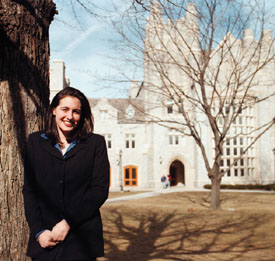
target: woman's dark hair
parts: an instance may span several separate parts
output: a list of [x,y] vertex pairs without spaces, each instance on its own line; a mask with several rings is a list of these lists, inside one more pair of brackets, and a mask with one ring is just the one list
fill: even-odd
[[94,125],[93,118],[90,106],[88,100],[82,92],[72,87],[66,87],[66,88],[57,93],[54,97],[50,105],[49,109],[47,113],[45,125],[45,132],[46,136],[50,139],[53,144],[60,142],[58,131],[56,124],[55,115],[53,115],[53,110],[60,104],[60,100],[68,96],[74,97],[80,100],[81,106],[81,113],[80,120],[76,128],[72,131],[67,139],[68,142],[78,139],[80,140],[84,139],[93,132]]

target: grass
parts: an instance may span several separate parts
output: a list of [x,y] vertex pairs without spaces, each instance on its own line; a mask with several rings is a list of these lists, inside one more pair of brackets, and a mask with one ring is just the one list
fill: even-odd
[[268,260],[275,260],[275,194],[239,193],[222,193],[222,209],[217,211],[209,210],[209,192],[180,192],[159,195],[155,197],[105,204],[102,208],[102,215],[104,227],[105,249],[105,257],[97,261],[136,260],[142,261],[173,260],[193,260],[200,261],[225,260],[232,261],[247,260],[251,261]]

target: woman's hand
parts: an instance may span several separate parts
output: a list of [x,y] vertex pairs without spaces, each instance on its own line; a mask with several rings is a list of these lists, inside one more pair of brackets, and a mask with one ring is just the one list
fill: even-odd
[[65,219],[64,219],[58,223],[53,227],[52,232],[53,241],[58,243],[59,242],[63,241],[66,237],[70,229],[70,227],[68,223],[67,223]]
[[37,239],[38,242],[42,248],[51,247],[55,246],[56,244],[55,240],[53,239],[52,232],[50,230],[46,230],[40,234]]

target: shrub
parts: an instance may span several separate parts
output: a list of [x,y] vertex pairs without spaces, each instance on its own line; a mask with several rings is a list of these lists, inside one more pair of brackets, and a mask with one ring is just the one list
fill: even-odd
[[[260,184],[239,184],[235,185],[225,184],[221,184],[221,189],[228,189],[245,190],[262,190],[271,191],[275,191],[275,184],[268,184],[264,185]],[[208,184],[204,185],[205,190],[206,189],[211,189],[211,184]]]

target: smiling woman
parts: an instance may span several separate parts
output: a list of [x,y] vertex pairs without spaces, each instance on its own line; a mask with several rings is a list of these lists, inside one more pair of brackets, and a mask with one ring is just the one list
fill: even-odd
[[62,149],[66,149],[69,145],[69,144],[66,137],[69,137],[69,135],[77,126],[80,120],[81,116],[81,104],[79,99],[71,96],[67,96],[60,100],[59,104],[57,107],[53,109],[53,115],[55,116],[57,128],[59,136],[59,144]]
[[26,217],[30,228],[30,237],[27,255],[32,257],[34,261],[45,260],[59,261],[64,260],[95,260],[97,256],[102,256],[104,250],[101,218],[99,209],[107,198],[109,185],[109,164],[104,137],[93,133],[93,120],[88,100],[80,91],[72,87],[68,87],[59,92],[54,98],[50,106],[46,121],[44,132],[36,132],[29,136],[25,161],[25,175],[23,191]]

